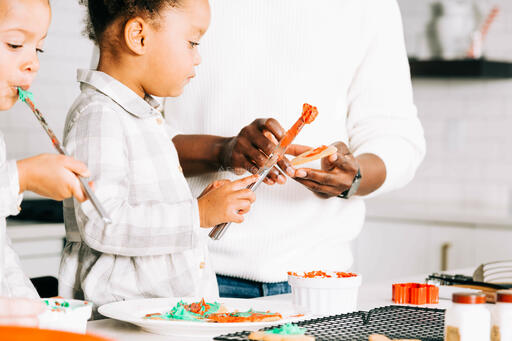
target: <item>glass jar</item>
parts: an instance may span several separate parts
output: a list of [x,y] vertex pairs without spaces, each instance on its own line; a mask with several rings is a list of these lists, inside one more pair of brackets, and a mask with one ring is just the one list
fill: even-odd
[[452,296],[452,306],[446,310],[445,319],[445,341],[490,341],[491,315],[485,304],[486,302],[486,295],[483,293],[454,293]]
[[495,306],[492,311],[492,322],[491,341],[503,341],[512,340],[512,290],[508,290],[506,291],[499,291],[497,294],[497,301]]
[[462,59],[467,57],[467,52],[471,45],[471,38],[474,31],[477,26],[474,6],[472,1],[462,0],[443,0],[438,3],[441,5],[440,17],[437,18],[435,30],[440,45],[441,55],[443,59],[451,60],[456,59]]

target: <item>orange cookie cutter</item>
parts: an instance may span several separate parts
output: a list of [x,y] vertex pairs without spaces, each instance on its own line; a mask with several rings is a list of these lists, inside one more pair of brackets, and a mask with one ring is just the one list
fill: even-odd
[[398,284],[392,284],[392,299],[394,303],[399,304],[411,304],[418,305],[431,304],[435,304],[439,303],[439,288],[435,285],[415,283],[402,283]]

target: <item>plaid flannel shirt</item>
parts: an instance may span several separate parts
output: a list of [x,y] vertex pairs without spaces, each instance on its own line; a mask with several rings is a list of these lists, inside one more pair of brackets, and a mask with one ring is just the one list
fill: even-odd
[[177,152],[171,139],[176,133],[166,123],[158,109],[159,103],[149,95],[144,100],[123,84],[106,74],[98,71],[78,70],[78,77],[82,92],[71,108],[66,121],[63,144],[71,156],[88,164],[96,195],[114,222],[106,227],[89,201],[82,204],[73,199],[63,201],[67,241],[61,263],[59,279],[59,293],[63,296],[90,300],[98,305],[133,298],[185,296],[217,296],[218,292],[215,275],[207,258],[207,248],[204,234],[200,233],[198,204],[191,193],[179,163]]
[[19,183],[17,167],[15,160],[6,160],[6,150],[3,136],[0,132],[0,296],[37,298],[39,297],[32,284],[22,271],[19,259],[17,255],[12,248],[9,239],[6,234],[6,222],[5,218],[10,215],[15,215],[19,213],[19,205],[23,197],[19,193]]

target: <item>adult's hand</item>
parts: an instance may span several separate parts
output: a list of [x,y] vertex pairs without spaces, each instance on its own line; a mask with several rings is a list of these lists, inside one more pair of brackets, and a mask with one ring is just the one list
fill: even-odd
[[[242,129],[238,135],[228,140],[221,152],[221,158],[223,167],[227,169],[233,170],[236,174],[240,175],[247,171],[255,174],[264,164],[276,146],[278,141],[283,137],[286,131],[282,127],[277,120],[271,118],[266,119],[257,119],[247,126]],[[283,184],[286,182],[286,178],[275,166],[264,181],[271,185],[276,183]],[[280,168],[286,171],[289,176],[295,176],[295,170],[287,158],[283,158],[278,164]]]
[[[317,195],[324,198],[334,197],[339,195],[351,187],[354,178],[359,168],[359,162],[352,154],[346,145],[342,142],[337,142],[332,144],[337,148],[338,152],[322,159],[321,164],[321,170],[309,168],[301,168],[296,170],[295,179]],[[301,154],[306,151],[311,149],[310,147],[298,145],[293,145],[288,149],[287,153],[296,156]]]
[[19,298],[0,298],[0,325],[8,325],[32,327],[38,327],[38,315],[44,311],[44,305],[40,300],[36,300]]

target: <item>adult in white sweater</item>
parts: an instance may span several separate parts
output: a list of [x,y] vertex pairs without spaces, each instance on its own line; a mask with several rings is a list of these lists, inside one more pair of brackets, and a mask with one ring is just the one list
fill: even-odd
[[[295,143],[311,147],[334,143],[338,148],[338,154],[306,168],[292,169],[287,159],[279,163],[292,179],[287,181],[274,170],[267,182],[281,185],[260,187],[257,192],[257,201],[243,223],[232,226],[223,239],[209,243],[222,295],[249,297],[287,292],[287,271],[336,269],[341,271],[349,269],[353,261],[350,244],[362,229],[365,213],[364,196],[375,195],[402,187],[412,179],[425,153],[424,135],[413,101],[409,68],[404,43],[400,13],[396,0],[213,0],[212,5],[212,26],[199,47],[204,60],[195,79],[180,98],[166,100],[165,110],[169,113],[170,124],[183,133],[174,138],[183,168],[196,195],[212,180],[238,177],[232,172],[219,170],[244,168],[254,173],[274,145],[262,133],[270,130],[278,140],[299,117],[303,102],[318,106],[319,115],[315,122],[303,128]],[[358,168],[363,177],[356,195],[348,199],[336,197],[350,188]],[[303,146],[294,146],[289,153],[296,154],[305,150]]]

